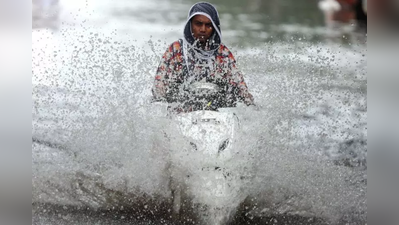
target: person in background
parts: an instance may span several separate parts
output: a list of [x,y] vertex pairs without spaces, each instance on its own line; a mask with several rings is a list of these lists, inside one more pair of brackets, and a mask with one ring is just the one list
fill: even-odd
[[235,58],[228,48],[222,42],[222,37],[219,16],[217,10],[212,4],[205,2],[201,2],[193,5],[189,11],[182,38],[172,43],[163,55],[161,62],[157,69],[152,91],[153,101],[175,102],[182,103],[175,109],[179,112],[186,112],[194,110],[190,105],[185,103],[189,94],[187,87],[194,82],[203,82],[212,83],[218,85],[220,98],[212,104],[217,104],[213,107],[235,107],[238,101],[242,101],[247,105],[254,105],[254,99],[248,90],[247,85],[244,80],[243,75],[237,67]]
[[325,18],[325,22],[328,27],[333,27],[336,22],[344,24],[348,24],[355,20],[358,30],[367,31],[367,13],[366,0],[320,0],[318,4],[319,9],[324,12]]

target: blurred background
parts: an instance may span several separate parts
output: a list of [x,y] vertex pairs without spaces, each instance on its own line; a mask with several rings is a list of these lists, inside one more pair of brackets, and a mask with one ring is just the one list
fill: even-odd
[[[216,1],[210,1],[217,6],[223,23],[222,28],[225,34],[225,38],[232,44],[241,45],[250,45],[274,40],[279,41],[301,38],[311,42],[323,41],[326,36],[337,38],[339,42],[348,43],[352,36],[359,32],[363,37],[367,27],[367,0],[307,0],[306,2],[285,0],[280,1],[276,0],[263,1],[259,0],[239,1]],[[195,1],[186,0],[164,1],[120,1],[116,3],[105,0],[68,1],[52,0],[33,0],[32,5],[32,29],[46,27],[57,30],[69,19],[68,23],[77,22],[75,17],[79,14],[97,24],[112,26],[120,31],[130,31],[139,29],[142,36],[150,36],[158,33],[161,27],[168,32],[176,32],[175,36],[180,33],[180,28],[185,22],[187,10]],[[154,29],[141,29],[140,24],[151,24]]]

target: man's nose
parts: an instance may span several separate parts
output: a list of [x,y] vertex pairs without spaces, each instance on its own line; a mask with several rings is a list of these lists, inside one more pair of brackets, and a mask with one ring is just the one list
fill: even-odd
[[200,32],[205,32],[206,30],[206,25],[201,25],[200,28]]

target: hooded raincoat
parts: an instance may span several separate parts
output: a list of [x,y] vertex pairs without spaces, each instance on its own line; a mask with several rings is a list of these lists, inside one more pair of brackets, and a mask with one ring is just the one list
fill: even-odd
[[[228,48],[221,42],[222,38],[218,13],[214,6],[209,3],[201,2],[192,6],[189,12],[187,21],[184,28],[184,37],[172,43],[163,55],[161,62],[156,72],[154,84],[152,91],[154,101],[179,102],[184,101],[187,90],[187,86],[194,82],[201,81],[217,84],[220,88],[222,97],[218,107],[231,107],[235,106],[237,101],[242,101],[248,105],[254,104],[252,95],[249,92],[242,74],[237,67],[235,58]],[[205,49],[199,47],[197,42],[192,35],[191,26],[191,19],[197,15],[202,15],[208,17],[212,22],[214,31],[208,42],[208,47]]]

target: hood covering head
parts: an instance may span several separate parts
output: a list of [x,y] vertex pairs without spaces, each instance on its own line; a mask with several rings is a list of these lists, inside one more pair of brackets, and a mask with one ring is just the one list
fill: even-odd
[[214,50],[218,49],[221,43],[221,39],[222,37],[220,27],[220,22],[218,13],[215,7],[211,4],[207,2],[201,2],[194,4],[189,11],[188,16],[188,17],[184,30],[184,38],[189,44],[193,45],[195,42],[195,40],[192,34],[191,25],[191,20],[194,16],[199,15],[203,15],[207,17],[211,20],[212,23],[214,28],[214,32],[210,38],[209,42],[211,46],[209,46],[211,51]]

